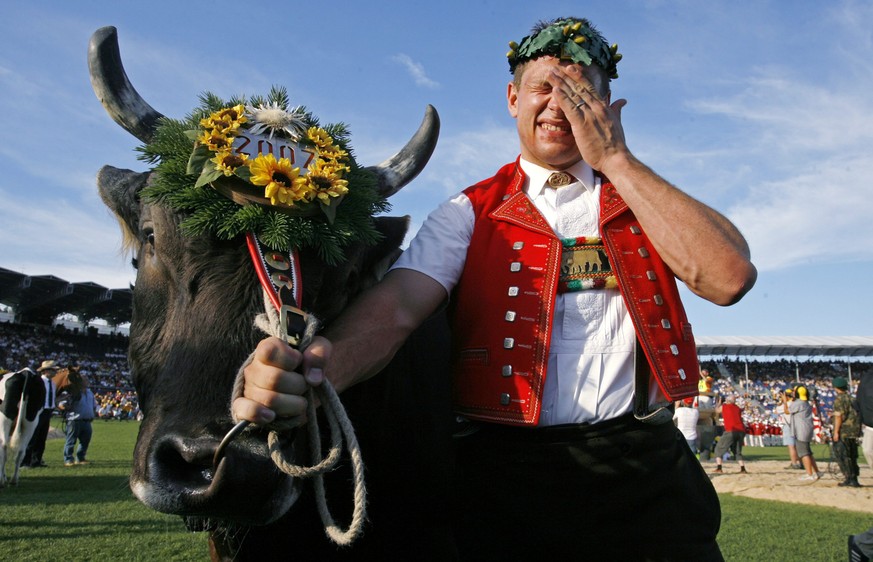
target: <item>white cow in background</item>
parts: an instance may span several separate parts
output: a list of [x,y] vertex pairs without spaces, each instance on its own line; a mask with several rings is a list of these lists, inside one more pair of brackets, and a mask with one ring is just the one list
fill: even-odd
[[4,374],[0,380],[0,488],[5,487],[7,482],[5,466],[9,455],[14,459],[14,472],[9,480],[12,485],[18,485],[19,471],[28,444],[37,426],[39,415],[45,403],[45,387],[40,377],[30,369],[26,368],[17,372]]

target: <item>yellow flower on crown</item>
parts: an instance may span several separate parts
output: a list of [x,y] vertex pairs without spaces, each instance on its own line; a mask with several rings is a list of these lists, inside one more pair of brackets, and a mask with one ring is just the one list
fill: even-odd
[[318,150],[319,159],[330,160],[344,160],[348,158],[348,152],[335,145],[334,140],[325,130],[317,127],[311,127],[307,132],[307,138],[315,145]]
[[226,176],[232,176],[238,167],[248,165],[248,155],[244,153],[234,152],[228,149],[217,151],[215,157],[209,160],[215,163],[216,169],[222,172]]
[[307,181],[299,176],[300,169],[292,166],[288,158],[281,158],[277,161],[272,153],[258,155],[249,166],[251,173],[250,183],[259,186],[265,186],[265,197],[269,198],[272,205],[282,204],[291,205],[298,201],[311,200],[311,189],[307,189]]
[[334,198],[339,197],[348,193],[348,181],[343,178],[343,174],[349,171],[349,167],[343,164],[319,159],[308,168],[308,173],[305,179],[313,189],[317,198],[324,204],[330,204],[330,198]]
[[333,146],[333,138],[324,129],[317,127],[310,127],[307,131],[307,137],[314,145],[320,149],[323,148],[328,148]]
[[323,148],[319,148],[319,158],[322,159],[332,161],[338,161],[347,159],[348,155],[348,152],[340,148],[335,145],[331,145],[331,146]]
[[213,113],[208,117],[201,120],[200,123],[204,129],[217,131],[223,134],[235,134],[242,124],[246,123],[248,119],[245,115],[245,107],[240,104],[235,106],[223,108]]
[[224,134],[213,129],[206,129],[198,138],[198,142],[203,145],[204,145],[211,151],[217,152],[225,150],[229,150],[233,141],[233,137],[229,137]]

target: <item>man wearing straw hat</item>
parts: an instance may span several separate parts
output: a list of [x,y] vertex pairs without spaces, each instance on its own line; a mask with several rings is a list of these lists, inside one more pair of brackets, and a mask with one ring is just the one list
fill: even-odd
[[48,466],[43,459],[44,451],[50,425],[50,421],[55,408],[56,388],[52,380],[58,372],[59,368],[55,360],[44,360],[37,370],[46,389],[46,396],[42,411],[39,416],[38,424],[34,434],[29,444],[24,458],[23,465],[33,468],[39,468]]

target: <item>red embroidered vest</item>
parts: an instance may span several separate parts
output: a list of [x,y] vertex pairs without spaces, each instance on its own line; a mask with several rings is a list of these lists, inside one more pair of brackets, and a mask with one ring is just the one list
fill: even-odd
[[[464,190],[474,208],[475,224],[463,273],[453,295],[454,399],[456,412],[469,418],[514,425],[537,425],[547,368],[553,314],[559,276],[562,243],[522,189],[525,177],[517,162],[505,165],[495,176]],[[625,202],[609,182],[601,187],[601,234],[610,263],[639,339],[659,388],[670,401],[697,395],[699,369],[694,339],[679,297],[674,274],[656,252]]]

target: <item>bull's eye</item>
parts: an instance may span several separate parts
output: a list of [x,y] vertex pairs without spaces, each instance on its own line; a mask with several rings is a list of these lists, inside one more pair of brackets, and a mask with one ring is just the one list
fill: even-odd
[[142,234],[144,242],[144,245],[150,246],[154,246],[155,242],[155,236],[153,228],[149,226],[144,226],[146,227],[142,227]]
[[154,255],[156,238],[154,231],[150,224],[149,225],[143,226],[141,230],[143,241],[140,253],[137,259],[146,259]]

